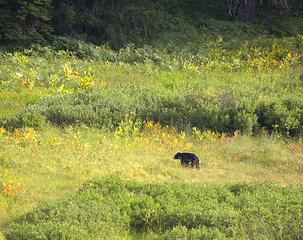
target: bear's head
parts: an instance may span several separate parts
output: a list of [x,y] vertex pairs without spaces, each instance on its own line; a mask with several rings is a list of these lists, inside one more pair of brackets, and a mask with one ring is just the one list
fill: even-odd
[[180,159],[181,156],[179,155],[181,155],[178,151],[176,155],[175,153],[175,156],[172,158],[175,159]]

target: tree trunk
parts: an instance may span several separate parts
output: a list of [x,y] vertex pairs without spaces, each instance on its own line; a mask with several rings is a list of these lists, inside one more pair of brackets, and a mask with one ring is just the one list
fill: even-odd
[[273,4],[273,0],[268,0],[267,3],[267,22],[269,27],[269,31],[272,32],[273,26],[273,19],[272,12]]
[[238,0],[238,4],[237,17],[237,21],[246,22],[252,22],[256,21],[256,12],[257,0]]

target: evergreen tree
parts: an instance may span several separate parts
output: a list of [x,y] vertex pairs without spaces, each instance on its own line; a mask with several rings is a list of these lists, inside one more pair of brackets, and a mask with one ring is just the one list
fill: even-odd
[[44,35],[50,33],[52,30],[49,23],[51,19],[51,4],[52,0],[0,0],[0,38],[1,42],[14,41],[23,41],[27,42],[35,40],[42,40]]

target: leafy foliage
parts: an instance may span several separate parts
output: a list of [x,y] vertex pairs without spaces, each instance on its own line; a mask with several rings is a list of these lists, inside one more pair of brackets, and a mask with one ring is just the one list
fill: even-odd
[[24,114],[18,115],[13,117],[3,118],[0,120],[0,124],[5,128],[9,130],[13,130],[19,128],[24,128],[26,127],[38,129],[42,129],[46,124],[46,118],[43,116],[39,114],[26,113]]
[[303,198],[301,189],[279,187],[267,184],[261,184],[255,185],[251,184],[217,185],[192,185],[179,183],[159,184],[152,184],[124,181],[114,176],[103,180],[86,183],[78,193],[66,199],[50,204],[44,204],[23,217],[10,224],[5,231],[6,239],[47,239],[51,238],[74,239],[118,239],[131,233],[150,233],[150,239],[195,239],[199,238],[210,239],[258,238],[269,239],[277,238],[290,239],[300,238],[303,233],[302,223]]
[[[36,46],[23,52],[3,53],[0,70],[3,73],[0,80],[0,89],[28,89],[32,92],[34,88],[45,87],[56,93],[68,95],[48,98],[39,103],[28,107],[24,112],[13,118],[0,119],[0,126],[10,129],[21,127],[41,127],[44,123],[44,116],[49,121],[60,126],[75,124],[84,124],[113,130],[125,121],[145,121],[150,120],[185,130],[196,127],[202,130],[210,130],[218,132],[233,132],[237,130],[248,133],[255,133],[263,128],[271,132],[279,132],[293,137],[302,134],[303,117],[301,92],[302,88],[301,80],[288,80],[289,76],[302,60],[303,53],[296,50],[303,45],[302,35],[294,37],[279,39],[259,39],[252,43],[244,42],[236,48],[231,44],[221,38],[205,41],[195,53],[190,48],[179,52],[169,48],[158,49],[148,46],[140,48],[130,45],[116,52],[105,46],[99,47],[79,41],[70,41],[66,38],[58,38],[54,49],[47,47]],[[145,84],[128,83],[123,80],[109,82],[107,78],[112,78],[112,70],[119,75],[133,77],[135,72],[141,78],[148,78]],[[235,72],[243,77],[233,80]],[[214,79],[212,70],[216,70],[219,74]],[[23,115],[36,116],[30,120]],[[58,50],[62,46],[65,50]],[[254,78],[257,73],[258,79]],[[238,87],[234,88],[235,83]]]
[[113,129],[122,122],[128,119],[132,119],[144,121],[150,120],[161,123],[164,125],[171,125],[176,127],[181,130],[186,130],[192,126],[204,130],[208,129],[220,132],[233,132],[237,130],[242,132],[251,133],[257,129],[264,128],[271,132],[276,131],[293,136],[297,136],[302,134],[303,104],[299,98],[295,100],[285,96],[272,100],[256,100],[254,96],[251,96],[247,93],[238,94],[234,93],[231,95],[225,93],[209,100],[206,95],[196,98],[194,93],[184,91],[181,96],[179,90],[161,90],[149,87],[129,86],[123,86],[125,87],[107,88],[101,91],[94,91],[82,92],[65,96],[46,99],[37,104],[29,106],[23,114],[36,114],[44,116],[51,122],[57,125],[62,126],[73,124],[84,124],[97,127]]
[[[28,126],[37,128],[44,125],[44,117],[49,121],[60,126],[75,124],[84,124],[113,130],[124,122],[146,121],[150,120],[175,127],[180,130],[187,130],[196,127],[202,130],[210,130],[218,132],[233,132],[237,130],[247,133],[255,133],[264,128],[271,133],[278,132],[290,136],[298,136],[302,134],[302,84],[300,78],[296,79],[292,75],[302,60],[303,53],[299,51],[303,46],[303,37],[299,36],[280,39],[258,39],[252,43],[244,42],[237,48],[221,38],[205,41],[197,50],[186,49],[179,51],[170,48],[158,49],[148,46],[140,48],[130,45],[116,52],[105,46],[99,47],[79,41],[70,41],[66,38],[58,38],[54,48],[36,46],[21,52],[3,53],[0,70],[3,73],[0,80],[0,88],[20,90],[25,89],[31,91],[43,87],[59,96],[47,98],[41,102],[26,108],[24,112],[13,118],[4,117],[0,122],[0,127],[11,129]],[[24,114],[34,117],[25,121]],[[61,46],[66,50],[58,50]],[[147,79],[144,83],[140,79]]]

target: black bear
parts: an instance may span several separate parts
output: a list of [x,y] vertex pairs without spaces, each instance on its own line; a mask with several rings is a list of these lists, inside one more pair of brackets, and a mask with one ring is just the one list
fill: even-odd
[[195,154],[191,153],[179,153],[179,152],[172,158],[177,159],[179,159],[181,162],[181,166],[186,166],[196,167],[198,169],[200,168],[199,161],[199,159]]

